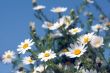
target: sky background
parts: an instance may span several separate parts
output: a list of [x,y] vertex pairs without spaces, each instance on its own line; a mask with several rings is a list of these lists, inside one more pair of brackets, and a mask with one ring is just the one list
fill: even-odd
[[[0,55],[1,57],[4,52],[5,51],[10,49],[15,51],[16,53],[17,45],[19,45],[23,40],[24,42],[24,39],[30,38],[29,31],[29,25],[28,25],[30,21],[35,21],[37,25],[37,31],[39,35],[42,35],[41,32],[43,33],[44,31],[45,30],[41,29],[41,25],[42,23],[35,18],[34,15],[35,12],[33,11],[32,6],[31,0],[0,0]],[[63,14],[68,14],[70,9],[73,8],[75,9],[76,8],[79,6],[82,0],[38,0],[39,4],[44,5],[48,6],[47,7],[46,11],[45,9],[45,14],[47,14],[51,20],[57,19],[56,14],[50,12],[50,9],[53,7],[61,6],[66,7],[68,7],[68,11],[65,13]],[[110,3],[108,1],[110,0],[97,0],[98,4],[100,4],[100,5],[104,11],[105,11],[106,15],[110,16]],[[11,71],[11,65],[9,64],[4,64],[0,62],[0,73],[10,73]],[[98,13],[98,11],[94,8],[90,8],[92,7],[88,6],[88,11],[93,11],[93,12],[96,16]]]

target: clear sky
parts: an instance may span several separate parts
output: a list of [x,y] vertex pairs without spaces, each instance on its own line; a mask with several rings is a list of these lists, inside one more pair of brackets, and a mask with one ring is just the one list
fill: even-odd
[[[17,45],[21,43],[25,39],[30,38],[29,33],[29,24],[28,26],[29,21],[33,21],[37,22],[35,23],[40,25],[38,25],[37,24],[37,28],[39,35],[43,35],[39,33],[43,32],[43,30],[41,30],[41,23],[35,19],[34,15],[34,11],[32,9],[32,5],[31,0],[0,0],[0,57],[4,52],[5,51],[10,49],[16,51]],[[51,17],[48,17],[52,19],[52,20],[56,18],[55,16],[56,15],[52,13],[51,14],[49,10],[53,7],[61,6],[66,7],[68,7],[68,10],[72,9],[70,8],[77,8],[78,6],[81,2],[81,0],[39,0],[39,4],[42,4],[47,6],[47,10],[45,10],[45,14],[46,14]],[[109,4],[107,0],[96,0],[100,5],[108,16],[110,16],[109,13],[110,15],[110,2]],[[6,65],[0,62],[0,73],[10,73],[11,71],[11,65],[7,64]],[[97,11],[93,8],[94,9],[93,13],[97,14]],[[91,8],[88,7],[88,10],[92,11]],[[66,12],[68,13],[68,11]]]

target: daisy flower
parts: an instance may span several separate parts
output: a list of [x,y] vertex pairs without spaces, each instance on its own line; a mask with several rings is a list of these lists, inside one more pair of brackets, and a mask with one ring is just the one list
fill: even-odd
[[40,57],[41,61],[45,61],[45,62],[56,57],[56,55],[53,51],[49,50],[46,50],[46,51],[39,54],[38,57],[39,59]]
[[55,23],[52,24],[51,22],[46,22],[48,21],[44,22],[44,24],[42,26],[43,28],[51,30],[55,30],[61,27],[64,23],[64,19],[60,18],[62,19],[60,19]]
[[77,27],[75,28],[73,28],[69,30],[69,33],[73,35],[76,35],[74,34],[78,33],[82,31],[82,29]]
[[91,46],[95,48],[99,48],[100,46],[104,45],[103,42],[104,41],[103,37],[94,35],[93,37],[92,35],[92,38],[90,42]]
[[64,48],[66,49],[61,50],[63,51],[59,54],[59,56],[66,55],[67,52],[68,54],[68,49]]
[[86,34],[82,36],[79,37],[78,40],[79,41],[83,44],[86,44],[91,41],[92,37],[94,33],[89,33],[87,34]]
[[50,29],[50,31],[53,27],[53,23],[45,21],[43,25],[41,26],[46,29]]
[[45,67],[42,65],[37,66],[39,67],[34,67],[34,69],[32,73],[42,73],[47,67],[46,65]]
[[70,16],[63,16],[64,20],[64,24],[66,25],[65,28],[66,30],[71,24],[72,22],[73,24],[73,21]]
[[35,60],[31,60],[33,59],[29,56],[28,57],[24,57],[24,59],[22,60],[24,64],[34,64],[35,62]]
[[41,5],[38,5],[34,7],[33,10],[41,10],[45,9],[45,6]]
[[103,26],[99,24],[95,24],[97,25],[94,25],[91,27],[94,32],[99,32],[97,31],[103,28]]
[[23,42],[22,41],[20,45],[18,45],[18,47],[17,51],[20,53],[24,54],[27,50],[31,49],[31,46],[35,43],[31,41],[33,40],[27,39]]
[[93,4],[95,2],[92,0],[86,0],[88,3]]
[[15,57],[15,53],[12,51],[9,50],[5,52],[2,57],[3,60],[1,60],[5,63],[11,63]]
[[72,45],[74,44],[70,44],[70,47],[72,47],[68,49],[69,51],[70,52],[66,53],[66,57],[67,56],[71,58],[79,57],[85,53],[87,48],[88,47],[84,47],[86,46],[81,44],[75,43],[77,44]]
[[59,13],[64,12],[68,9],[65,7],[55,7],[57,8],[52,8],[51,11],[55,13]]

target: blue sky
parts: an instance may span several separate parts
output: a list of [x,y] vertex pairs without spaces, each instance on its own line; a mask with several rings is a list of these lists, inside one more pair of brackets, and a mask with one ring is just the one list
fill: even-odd
[[[41,30],[41,23],[35,19],[34,14],[34,10],[33,12],[32,7],[31,0],[0,0],[0,57],[4,52],[5,51],[10,49],[16,51],[17,45],[21,43],[20,42],[24,40],[25,39],[30,38],[29,33],[29,25],[28,25],[30,21],[34,21],[38,24],[37,27],[38,29],[37,30],[39,34],[39,35],[43,35],[39,33],[43,32],[43,30]],[[81,4],[81,0],[39,0],[39,4],[42,4],[47,6],[47,9],[45,11],[45,15],[46,13],[49,17],[50,15],[51,20],[56,19],[56,14],[50,13],[49,9],[50,10],[53,7],[61,6],[66,7],[68,7],[68,10],[72,9],[70,8],[77,8],[79,4],[80,2]],[[103,9],[108,16],[110,13],[110,3],[109,3],[105,0],[97,0]],[[6,65],[0,62],[0,72],[3,73],[10,73],[11,69],[11,65],[8,64]],[[97,12],[95,9],[96,8],[92,8],[88,7],[87,9],[91,11],[93,10],[91,9],[94,9],[93,13],[95,13],[97,15],[98,10]],[[69,13],[68,11],[66,12]]]

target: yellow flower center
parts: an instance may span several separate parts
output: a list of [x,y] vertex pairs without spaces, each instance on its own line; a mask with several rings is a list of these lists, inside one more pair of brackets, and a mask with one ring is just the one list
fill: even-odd
[[108,22],[107,24],[106,22],[106,26],[110,26],[110,22]]
[[88,43],[89,42],[89,38],[88,37],[84,37],[83,41],[85,42],[83,43]]
[[81,51],[80,49],[75,49],[73,53],[73,54],[78,55],[82,52]]
[[11,58],[11,55],[7,55],[7,58]]
[[76,27],[74,30],[73,28],[73,32],[78,32],[78,29]]
[[34,61],[30,58],[28,61],[31,63]]
[[50,23],[46,26],[50,27],[54,26]]
[[61,50],[64,52],[68,52],[68,50],[66,49]]
[[102,27],[99,25],[96,26],[97,29],[101,29]]
[[60,12],[62,10],[60,8],[56,8],[55,10],[56,12]]
[[23,49],[26,49],[29,45],[26,43],[23,45]]
[[44,53],[46,54],[43,56],[48,57],[51,55],[49,53]]
[[68,61],[64,64],[70,65],[71,63],[72,62]]

